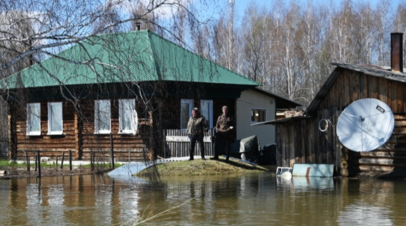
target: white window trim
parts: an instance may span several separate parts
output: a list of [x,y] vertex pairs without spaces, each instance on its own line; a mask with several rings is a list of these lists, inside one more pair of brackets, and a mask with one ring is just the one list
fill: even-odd
[[[104,99],[106,100],[95,100],[94,103],[94,134],[110,134],[111,132],[111,101],[108,99]],[[98,113],[97,115],[98,107],[98,102],[101,102],[104,101],[108,102],[110,107],[109,112],[109,129],[107,130],[99,130],[97,129],[98,123],[97,125],[98,119]]]
[[265,115],[264,115],[265,117],[263,122],[265,122],[267,119],[267,110],[268,109],[259,107],[257,108],[254,107],[250,109],[250,115],[249,113],[250,117],[250,123],[251,125],[260,123],[262,122],[259,122],[251,121],[251,114],[252,110],[263,110],[265,111]]
[[[180,105],[181,110],[181,114],[182,114],[182,104],[185,103],[189,103],[188,119],[192,116],[192,112],[191,114],[193,107],[194,109],[194,100],[192,99],[181,99],[181,107]],[[180,126],[184,125],[183,124],[182,117],[182,115],[180,115]],[[186,128],[182,128],[180,129],[186,130]]]
[[[26,119],[27,124],[26,135],[29,136],[40,136],[41,134],[41,104],[39,103],[28,103],[27,106],[27,121]],[[30,124],[29,119],[31,118],[29,114],[30,114],[29,110],[32,109],[28,106],[33,105],[38,107],[39,109],[39,116],[38,114],[39,122],[39,131],[31,131],[30,128]]]
[[[63,133],[63,109],[62,102],[49,102],[48,105],[48,130],[47,135],[62,135]],[[60,111],[61,117],[61,122],[60,120],[61,126],[61,131],[51,131],[51,119],[52,121],[51,114],[52,116],[51,112],[52,108],[50,107],[53,105],[57,105],[55,104],[60,105],[61,113]]]
[[[119,130],[118,134],[124,134],[135,135],[137,131],[138,125],[138,118],[137,113],[135,107],[135,99],[119,99]],[[123,126],[121,122],[122,122],[121,120],[123,112],[122,107],[123,102],[129,100],[133,102],[133,109],[130,111],[132,112],[131,119],[131,129],[129,130],[123,130],[122,127]]]
[[200,103],[200,108],[202,112],[203,107],[202,107],[204,103],[210,103],[209,116],[210,118],[209,119],[207,118],[205,119],[209,121],[209,128],[213,128],[213,100],[201,100]]

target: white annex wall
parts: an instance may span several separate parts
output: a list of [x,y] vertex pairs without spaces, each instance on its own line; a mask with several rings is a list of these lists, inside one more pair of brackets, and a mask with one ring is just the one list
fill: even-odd
[[240,139],[254,135],[258,137],[262,149],[266,144],[275,143],[275,126],[271,125],[251,126],[251,109],[255,108],[260,109],[266,109],[266,121],[275,119],[276,113],[275,107],[276,105],[274,98],[256,91],[254,90],[246,90],[241,93],[241,97],[237,101],[237,107],[236,111],[237,119],[236,125],[237,129],[237,139]]

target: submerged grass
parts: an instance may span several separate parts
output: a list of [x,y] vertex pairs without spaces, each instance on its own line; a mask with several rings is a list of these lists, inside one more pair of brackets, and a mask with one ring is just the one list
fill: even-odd
[[[18,163],[13,161],[7,160],[0,160],[0,167],[25,167],[28,165],[25,163]],[[56,163],[50,164],[46,162],[41,162],[40,166],[43,167],[55,167]],[[95,162],[94,167],[107,167],[111,165],[108,163],[96,163]],[[91,164],[82,164],[81,167],[90,168],[91,168]],[[31,160],[30,164],[31,168],[35,166],[35,162]],[[123,164],[116,163],[114,164],[115,168],[117,168],[119,167]],[[65,166],[69,166],[69,162],[67,161],[65,161],[63,165]],[[59,167],[61,164],[61,162],[59,162],[58,165]]]
[[229,174],[234,173],[253,172],[257,172],[268,171],[268,169],[257,165],[253,165],[236,160],[232,159],[227,163],[224,159],[216,160],[203,160],[198,159],[191,161],[181,161],[171,162],[163,164],[159,164],[153,167],[148,168],[135,175],[138,176],[150,176],[153,172],[158,172],[160,176],[183,176],[206,175],[210,175]]

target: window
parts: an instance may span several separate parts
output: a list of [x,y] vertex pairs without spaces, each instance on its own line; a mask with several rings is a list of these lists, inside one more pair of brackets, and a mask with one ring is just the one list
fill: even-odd
[[27,129],[26,134],[29,135],[41,135],[41,114],[40,103],[31,103],[27,104]]
[[100,134],[109,134],[111,130],[111,123],[110,121],[111,115],[110,100],[95,100],[95,133]]
[[251,109],[251,122],[252,124],[266,121],[266,109]]
[[191,99],[182,99],[181,102],[181,129],[187,129],[187,125],[188,121],[191,116],[191,112],[193,108],[193,100]]
[[201,100],[201,114],[205,117],[208,122],[209,128],[213,128],[213,100]]
[[63,125],[62,106],[62,102],[50,102],[52,103],[48,103],[48,134],[51,135],[61,135],[63,132]]
[[135,109],[135,99],[120,99],[119,102],[119,133],[130,134],[136,134],[136,131],[138,126],[138,122],[137,113]]

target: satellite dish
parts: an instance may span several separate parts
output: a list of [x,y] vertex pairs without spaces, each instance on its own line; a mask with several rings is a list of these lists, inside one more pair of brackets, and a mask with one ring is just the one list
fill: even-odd
[[377,99],[368,98],[366,99],[362,99],[355,101],[348,106],[339,116],[336,128],[337,135],[341,143],[350,150],[358,152],[366,152],[374,150],[385,144],[392,134],[394,127],[394,116],[392,111],[388,105]]

